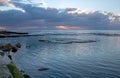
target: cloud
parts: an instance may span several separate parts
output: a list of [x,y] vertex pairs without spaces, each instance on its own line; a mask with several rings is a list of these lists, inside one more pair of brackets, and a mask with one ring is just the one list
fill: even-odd
[[25,28],[26,29],[41,29],[45,27],[47,29],[120,29],[120,15],[116,15],[113,13],[108,12],[92,11],[82,11],[76,8],[71,8],[59,9],[47,7],[47,8],[35,6],[33,6],[30,4],[26,4],[13,2],[14,6],[20,8],[24,10],[26,12],[21,12],[23,11],[12,9],[14,10],[0,11],[0,24],[1,26],[5,26],[12,29],[12,28],[16,28],[21,27],[21,29]]
[[46,9],[48,7],[47,2],[46,4],[45,0],[42,0],[42,4]]
[[[17,30],[33,30],[33,29],[46,29],[47,27],[39,27],[39,26],[28,26],[27,27],[25,26],[25,27],[16,27],[16,28],[14,28],[14,29],[17,29]],[[8,28],[11,29],[11,28]],[[13,29],[13,28],[12,29]]]
[[85,27],[81,27],[71,26],[55,26],[56,29],[65,30],[80,30],[87,29]]
[[[20,7],[17,7],[11,1],[7,1],[7,0],[0,0],[0,4],[2,4],[2,6],[4,6],[4,7],[2,7],[2,8],[6,8],[6,10],[10,10],[10,9],[19,10],[19,11],[26,12],[21,8]],[[5,10],[5,9],[2,9],[2,11]],[[0,6],[1,7],[1,5]],[[1,8],[0,9],[1,10]]]
[[0,26],[0,30],[5,30],[6,28],[7,27]]
[[8,6],[15,7],[12,3],[4,0],[0,0],[0,3],[5,5]]

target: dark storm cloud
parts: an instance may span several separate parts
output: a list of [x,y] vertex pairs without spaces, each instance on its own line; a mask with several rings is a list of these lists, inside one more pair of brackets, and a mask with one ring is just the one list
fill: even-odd
[[54,26],[65,26],[80,27],[84,27],[90,29],[120,29],[120,16],[115,15],[112,13],[107,13],[105,14],[98,11],[94,12],[86,13],[84,12],[82,13],[74,12],[78,10],[75,8],[58,9],[54,8],[46,8],[34,6],[30,4],[14,3],[15,6],[23,9],[26,12],[24,12],[20,10],[14,10],[0,11],[0,26],[14,27],[21,26],[21,27],[30,26],[37,26],[41,27],[42,26],[46,26],[50,28],[48,29],[50,29],[54,28]]

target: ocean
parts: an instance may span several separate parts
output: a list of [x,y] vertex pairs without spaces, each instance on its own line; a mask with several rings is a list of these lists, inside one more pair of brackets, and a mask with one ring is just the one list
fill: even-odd
[[[30,31],[25,31],[27,32],[31,35],[40,35],[38,36],[21,37],[7,38],[2,38],[1,37],[0,42],[3,43],[9,42],[14,44],[15,43],[19,42],[22,44],[22,48],[15,54],[14,55],[14,62],[20,70],[22,70],[32,78],[120,78],[120,31],[110,30],[42,30],[34,31],[36,30],[32,30]],[[43,68],[48,68],[48,70],[40,71],[41,70],[38,70]]]

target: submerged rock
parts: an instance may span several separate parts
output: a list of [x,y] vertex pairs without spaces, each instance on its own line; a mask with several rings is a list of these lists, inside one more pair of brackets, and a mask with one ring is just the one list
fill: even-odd
[[24,75],[23,74],[24,78],[31,78],[29,75],[25,74]]
[[87,40],[75,39],[41,39],[38,41],[43,42],[52,43],[56,43],[67,44],[78,43],[88,43],[97,42],[97,40]]
[[86,34],[94,35],[101,36],[120,36],[120,33],[83,33]]
[[38,71],[42,71],[49,70],[49,68],[42,68],[38,69]]
[[27,45],[26,48],[31,48],[31,46],[29,45]]
[[25,73],[25,71],[24,70],[20,70],[21,73]]

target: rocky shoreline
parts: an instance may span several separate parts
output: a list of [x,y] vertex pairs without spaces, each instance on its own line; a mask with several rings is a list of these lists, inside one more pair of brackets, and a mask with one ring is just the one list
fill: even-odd
[[[13,78],[12,74],[10,73],[8,68],[7,65],[3,64],[5,65],[1,64],[0,65],[0,78]],[[0,63],[3,63],[1,60]]]
[[[32,35],[26,32],[20,32],[6,31],[0,31],[0,38],[4,38],[15,37],[22,37],[35,36],[40,36],[53,35],[64,35],[62,34],[35,34],[33,35],[32,33]],[[118,34],[114,33],[104,33],[100,32],[102,33],[81,33],[76,35],[86,35],[84,34],[88,35],[92,35],[103,36],[120,36],[119,32]],[[69,35],[73,35],[75,34],[71,34]]]
[[22,37],[35,36],[44,36],[42,35],[31,35],[28,33],[23,32],[19,32],[7,31],[0,31],[0,38],[6,38],[13,37],[11,38],[16,37]]
[[10,43],[5,43],[7,44],[3,44],[1,45],[0,43],[0,78],[27,78],[23,76],[25,75],[21,73],[23,72],[20,72],[19,70],[14,63],[12,59],[12,53],[16,53],[18,50],[19,49],[21,48],[21,44],[19,43],[15,43],[17,44],[13,45]]
[[0,31],[0,38],[11,37],[16,37],[23,36],[27,36],[28,34],[29,33],[19,32],[7,31]]

